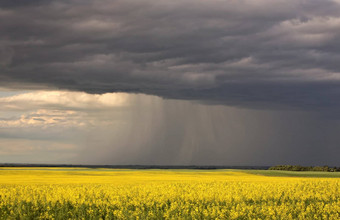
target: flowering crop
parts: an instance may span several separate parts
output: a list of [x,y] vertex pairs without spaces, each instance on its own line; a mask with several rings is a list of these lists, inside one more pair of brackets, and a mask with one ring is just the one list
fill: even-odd
[[340,178],[273,177],[256,175],[232,170],[209,171],[175,170],[136,170],[84,169],[50,168],[28,169],[2,168],[0,172],[0,219],[7,219],[340,219]]

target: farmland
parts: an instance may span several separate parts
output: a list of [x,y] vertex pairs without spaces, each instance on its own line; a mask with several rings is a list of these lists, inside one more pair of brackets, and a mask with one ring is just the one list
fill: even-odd
[[111,169],[60,168],[0,168],[0,219],[217,219],[340,219],[340,173],[304,172],[266,171],[228,170],[127,170]]

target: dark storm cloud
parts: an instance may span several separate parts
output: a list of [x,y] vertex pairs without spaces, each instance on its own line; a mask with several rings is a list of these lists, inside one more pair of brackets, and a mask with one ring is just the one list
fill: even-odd
[[340,6],[339,2],[321,0],[299,1],[292,0],[278,1],[261,0],[257,1],[192,0],[170,1],[133,0],[53,1],[17,1],[1,1],[0,6],[0,85],[10,87],[29,87],[42,86],[98,93],[121,91],[147,93],[169,98],[199,100],[204,102],[221,103],[248,107],[281,106],[321,109],[326,107],[339,108],[340,64]]
[[44,0],[33,0],[29,1],[23,0],[13,0],[7,1],[5,0],[0,2],[0,7],[9,8],[23,7],[32,6],[36,6],[40,5],[44,3],[48,3],[52,1]]

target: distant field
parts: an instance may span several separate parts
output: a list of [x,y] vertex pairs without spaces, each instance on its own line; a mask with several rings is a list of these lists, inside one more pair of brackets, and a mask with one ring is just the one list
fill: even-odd
[[334,178],[340,178],[340,172],[328,172],[308,171],[290,171],[272,170],[243,170],[241,171],[247,173],[251,174],[267,176],[273,176],[292,177],[315,177]]
[[340,173],[278,171],[258,170],[132,170],[110,169],[66,168],[0,168],[0,219],[139,219],[262,219],[340,219]]

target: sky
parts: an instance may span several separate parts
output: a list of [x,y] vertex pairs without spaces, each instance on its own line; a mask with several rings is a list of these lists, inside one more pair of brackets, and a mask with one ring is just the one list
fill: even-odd
[[287,164],[340,166],[338,156],[340,152],[340,42],[340,1],[336,0],[236,0],[158,0],[14,0],[0,2],[0,163],[128,164],[167,165],[268,165]]

